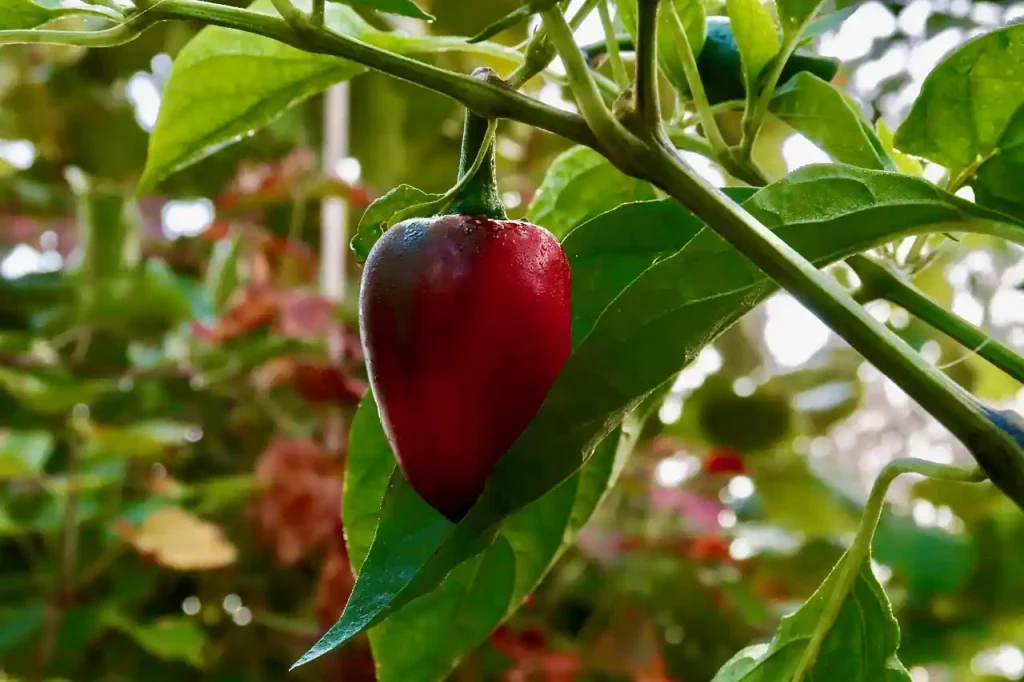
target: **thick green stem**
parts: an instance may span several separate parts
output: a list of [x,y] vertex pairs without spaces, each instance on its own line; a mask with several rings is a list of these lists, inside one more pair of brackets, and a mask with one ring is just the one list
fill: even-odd
[[839,574],[809,642],[806,646],[790,682],[801,682],[810,672],[816,660],[822,644],[835,621],[847,597],[855,585],[858,576],[871,557],[871,544],[883,510],[885,498],[891,483],[899,476],[906,473],[915,473],[942,480],[969,483],[976,483],[985,480],[985,475],[976,469],[964,469],[913,458],[901,458],[888,463],[876,479],[866,504],[854,542],[840,560],[835,569]]
[[1010,348],[936,303],[915,287],[901,278],[881,264],[862,255],[849,258],[847,262],[860,278],[863,296],[873,299],[884,299],[902,307],[912,314],[955,340],[1024,385],[1024,358]]
[[637,15],[637,36],[635,90],[635,99],[641,135],[647,139],[658,144],[664,144],[667,140],[661,113],[658,80],[657,32],[659,1],[649,0],[639,3]]
[[[493,159],[492,146],[497,120],[490,120],[481,139],[475,143],[476,155],[468,169],[460,169],[460,177],[456,185],[439,198],[426,202],[410,206],[393,215],[388,222],[389,227],[410,218],[437,214],[449,208],[463,192],[484,165],[485,159]],[[451,214],[471,214],[488,215],[497,219],[504,219],[504,208],[498,199],[498,208],[482,208],[478,206],[467,206],[459,210],[447,210]],[[473,133],[475,139],[477,134]]]
[[89,180],[85,180],[86,184],[78,189],[78,207],[77,216],[79,241],[78,250],[80,257],[78,269],[84,279],[91,284],[137,263],[139,256],[137,221],[133,203],[121,189],[97,187]]
[[1010,437],[992,424],[972,395],[932,366],[890,330],[876,320],[833,279],[822,272],[742,208],[685,166],[672,149],[650,154],[646,164],[651,180],[679,201],[802,303],[944,425],[966,446],[995,484],[1024,510],[1024,454]]
[[[449,214],[481,215],[497,220],[508,219],[499,194],[496,179],[496,162],[494,150],[494,128],[489,120],[481,117],[467,109],[463,136],[459,172],[459,180],[463,187],[454,199],[449,209]],[[475,70],[473,76],[484,80],[494,80],[499,77],[493,70],[485,67]]]
[[579,109],[589,127],[602,142],[606,156],[622,168],[629,168],[632,173],[644,173],[641,168],[634,167],[635,159],[647,149],[646,145],[623,126],[613,115],[601,98],[590,70],[576,43],[571,30],[560,10],[556,7],[541,13],[548,35],[565,66],[569,83]]

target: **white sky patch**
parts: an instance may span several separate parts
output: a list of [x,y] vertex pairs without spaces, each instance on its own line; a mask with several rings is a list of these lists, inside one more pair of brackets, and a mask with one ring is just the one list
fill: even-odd
[[789,171],[808,165],[819,163],[827,163],[831,161],[830,156],[816,146],[803,135],[797,133],[790,136],[782,143],[781,152],[786,162]]
[[155,80],[151,74],[139,71],[135,73],[129,80],[126,86],[126,93],[134,108],[136,121],[147,132],[151,131],[155,126],[158,116],[161,100],[161,93]]
[[167,202],[162,209],[162,226],[164,234],[170,239],[176,239],[182,237],[194,237],[205,231],[212,222],[214,215],[214,208],[212,202],[207,199],[199,199],[195,200],[175,200]]
[[0,160],[2,160],[14,168],[20,170],[25,170],[29,168],[34,164],[36,157],[36,149],[32,142],[28,140],[0,140]]
[[346,157],[339,160],[335,167],[335,172],[342,181],[350,184],[358,182],[361,177],[362,170],[360,161],[353,157]]
[[769,351],[779,364],[786,367],[794,367],[804,364],[827,345],[831,333],[827,327],[790,295],[780,292],[768,299],[764,304],[766,310],[765,341]]

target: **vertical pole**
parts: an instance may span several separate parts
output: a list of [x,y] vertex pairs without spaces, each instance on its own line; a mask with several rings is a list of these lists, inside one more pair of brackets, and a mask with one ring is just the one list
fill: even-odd
[[[347,203],[342,197],[327,197],[321,203],[321,227],[320,280],[321,292],[327,299],[337,305],[343,304],[346,294],[348,228],[347,223]],[[324,103],[323,170],[327,175],[336,175],[339,162],[349,154],[349,83],[340,83],[327,90]],[[325,424],[324,445],[329,453],[337,455],[343,452],[345,428],[344,419],[340,407],[332,407]],[[343,348],[341,335],[331,334],[328,339],[329,356],[333,364],[340,364],[343,359]]]

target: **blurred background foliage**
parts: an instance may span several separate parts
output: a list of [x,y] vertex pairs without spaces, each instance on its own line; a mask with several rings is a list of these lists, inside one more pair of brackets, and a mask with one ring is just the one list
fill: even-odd
[[[345,423],[366,388],[351,296],[337,307],[318,294],[319,197],[345,196],[354,222],[371,199],[402,182],[439,192],[450,186],[457,163],[462,112],[448,99],[369,73],[351,84],[351,157],[327,177],[319,169],[321,97],[294,108],[270,127],[169,178],[156,196],[132,197],[172,59],[197,28],[163,23],[128,45],[97,51],[29,45],[0,52],[0,679],[259,681],[277,679],[342,609],[352,584],[338,514],[345,449],[326,447],[329,424]],[[770,636],[781,617],[809,596],[844,550],[873,476],[892,457],[907,454],[949,463],[967,458],[953,439],[787,296],[780,293],[733,328],[683,371],[611,496],[525,607],[454,673],[457,680],[609,680],[706,682],[738,648]],[[1024,678],[1024,518],[991,487],[904,481],[878,532],[875,560],[904,630],[900,655],[918,682],[976,681]],[[845,61],[839,79],[872,118],[897,126],[934,62],[973,34],[1024,14],[1024,5],[948,0],[870,1],[820,39],[819,50]],[[929,295],[1018,348],[1024,347],[1024,252],[988,238],[946,243],[915,282]],[[1024,408],[1024,391],[989,365],[892,306],[875,303],[870,309],[963,385],[994,405]],[[564,141],[519,125],[502,123],[498,148],[501,190],[513,214],[521,216]],[[422,4],[439,18],[435,25],[402,24],[399,29],[470,35],[519,4],[517,0],[435,0]],[[292,675],[297,679],[374,679],[364,640]],[[759,152],[778,172],[828,157],[780,123]],[[433,59],[467,72],[481,62],[446,53]],[[548,101],[562,101],[559,87],[535,83],[529,87]],[[327,360],[329,342],[344,349],[340,368]],[[513,45],[527,36],[523,26],[498,38]]]

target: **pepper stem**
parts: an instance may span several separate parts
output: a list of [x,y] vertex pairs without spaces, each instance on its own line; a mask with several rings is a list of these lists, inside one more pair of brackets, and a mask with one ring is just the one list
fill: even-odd
[[[497,220],[506,220],[507,216],[497,188],[496,177],[496,163],[494,151],[494,137],[488,134],[490,121],[473,113],[467,108],[462,142],[459,172],[459,183],[463,185],[451,204],[448,213],[483,216]],[[472,72],[473,77],[489,82],[494,82],[499,78],[491,68],[481,67]],[[483,152],[482,162],[477,163],[477,158]],[[466,175],[474,172],[472,177],[467,180]],[[483,144],[487,144],[486,149],[482,149]]]

